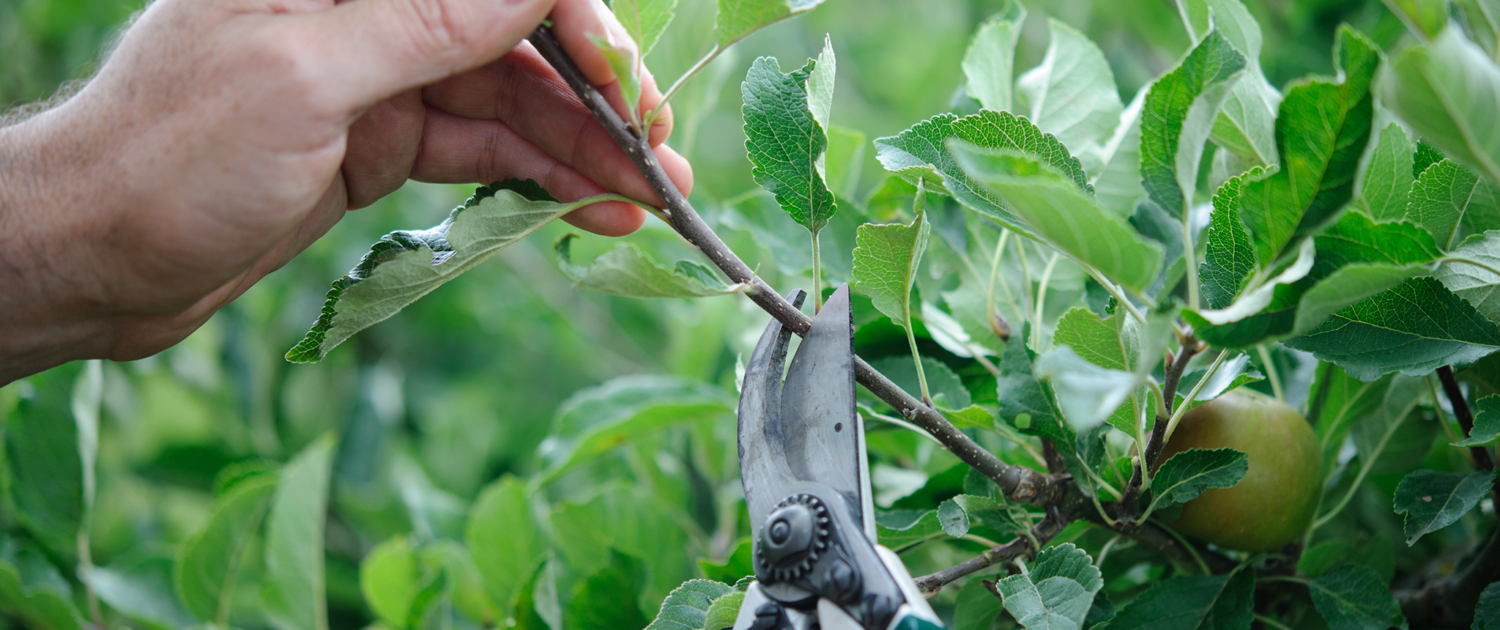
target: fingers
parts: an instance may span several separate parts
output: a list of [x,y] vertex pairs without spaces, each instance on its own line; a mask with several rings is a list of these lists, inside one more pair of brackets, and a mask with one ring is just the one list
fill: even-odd
[[[629,52],[631,58],[640,59],[639,48],[602,0],[557,0],[550,17],[555,25],[553,31],[563,47],[591,84],[602,91],[617,82],[617,77],[605,57],[590,38],[591,34]],[[662,102],[662,94],[650,72],[640,63],[642,87],[639,106],[642,117]],[[614,87],[616,98],[610,100],[617,113],[630,120],[622,99],[618,98],[618,87]]]
[[[549,156],[500,122],[462,119],[430,109],[412,178],[423,181],[449,183],[488,182],[512,178],[535,180],[558,199],[570,201],[607,192],[574,169]],[[585,230],[609,236],[618,236],[631,233],[644,222],[645,212],[636,206],[621,202],[604,202],[579,209],[567,217],[569,222]]]
[[301,44],[314,48],[310,57],[316,58],[318,79],[326,82],[327,92],[345,100],[353,112],[398,93],[479,66],[500,57],[529,35],[553,7],[554,0],[362,0],[343,3],[324,11],[291,16],[305,27]]
[[376,104],[351,126],[342,171],[348,194],[348,210],[367,206],[402,186],[410,174],[420,146],[425,108],[419,91],[412,90]]

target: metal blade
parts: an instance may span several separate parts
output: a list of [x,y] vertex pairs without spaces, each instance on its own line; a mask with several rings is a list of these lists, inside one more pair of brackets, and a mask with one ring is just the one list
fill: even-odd
[[781,418],[786,438],[785,456],[793,476],[801,480],[824,484],[843,495],[855,521],[867,534],[872,525],[863,508],[869,494],[867,467],[862,429],[856,412],[853,367],[853,331],[848,286],[844,285],[834,292],[818,314],[791,363],[781,398]]
[[[791,332],[774,319],[767,326],[747,363],[741,389],[738,413],[738,445],[741,474],[753,536],[758,538],[760,529],[777,502],[785,497],[789,485],[798,481],[792,474],[786,451],[787,438],[782,416],[782,376]],[[800,309],[807,293],[801,290],[795,290],[787,298]]]

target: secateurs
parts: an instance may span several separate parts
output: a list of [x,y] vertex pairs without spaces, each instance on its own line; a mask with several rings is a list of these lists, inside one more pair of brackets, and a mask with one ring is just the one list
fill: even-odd
[[[835,291],[816,318],[782,379],[791,332],[774,319],[764,331],[746,367],[739,404],[738,439],[741,473],[752,530],[756,582],[748,589],[733,630],[938,630],[942,625],[895,553],[876,544],[873,506],[862,420],[855,410],[853,331],[847,284]],[[799,308],[806,294],[798,289],[790,297]]]

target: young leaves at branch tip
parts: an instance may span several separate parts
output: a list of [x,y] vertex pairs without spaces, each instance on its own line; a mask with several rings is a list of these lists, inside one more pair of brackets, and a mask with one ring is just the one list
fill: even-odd
[[922,257],[930,237],[930,227],[925,214],[925,190],[919,185],[914,211],[916,216],[910,225],[881,225],[867,224],[859,226],[856,237],[857,246],[853,253],[853,275],[856,281],[855,289],[870,298],[877,309],[906,331],[917,370],[923,399],[930,403],[931,398],[917,349],[911,321],[911,292]]
[[1153,84],[1145,99],[1141,131],[1140,172],[1145,191],[1156,205],[1175,217],[1185,218],[1196,186],[1201,156],[1224,98],[1246,64],[1245,58],[1215,29],[1209,32],[1176,68]]

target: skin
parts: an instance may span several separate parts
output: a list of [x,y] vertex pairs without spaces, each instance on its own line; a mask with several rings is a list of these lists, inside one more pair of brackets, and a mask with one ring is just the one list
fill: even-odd
[[[633,51],[633,43],[599,0],[183,0],[158,0],[138,17],[95,78],[63,103],[0,131],[0,310],[0,384],[83,357],[132,360],[156,353],[182,340],[222,307],[329,231],[346,211],[369,205],[408,181],[484,183],[507,178],[532,178],[565,202],[611,190],[658,206],[660,201],[628,159],[524,38],[549,15],[564,46],[594,84],[623,112],[617,80],[587,34],[593,33]],[[613,201],[584,207],[565,218],[580,228],[607,235],[629,234],[645,221],[643,209]],[[649,131],[659,159],[679,188],[690,191],[693,177],[688,163],[663,143],[672,127],[669,110]],[[662,95],[650,75],[643,77],[642,112],[655,108]]]
[[1231,549],[1246,551],[1267,551],[1277,549],[1299,538],[1313,519],[1319,498],[1322,466],[1319,444],[1308,422],[1292,408],[1274,399],[1232,392],[1185,413],[1162,453],[1159,463],[1189,448],[1211,449],[1231,448],[1248,453],[1249,472],[1232,488],[1211,489],[1185,504],[1180,517],[1169,525],[1180,532]]

